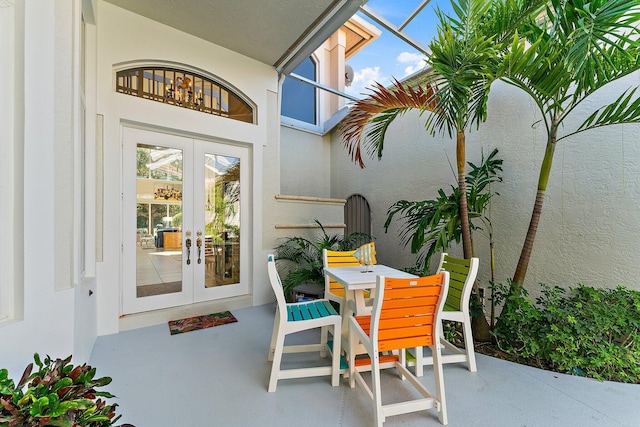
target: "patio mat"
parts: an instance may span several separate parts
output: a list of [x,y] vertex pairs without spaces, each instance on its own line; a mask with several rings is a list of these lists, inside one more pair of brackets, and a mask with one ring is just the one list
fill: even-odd
[[169,321],[168,323],[171,335],[222,325],[237,322],[237,319],[228,311],[200,316],[196,316],[178,320]]

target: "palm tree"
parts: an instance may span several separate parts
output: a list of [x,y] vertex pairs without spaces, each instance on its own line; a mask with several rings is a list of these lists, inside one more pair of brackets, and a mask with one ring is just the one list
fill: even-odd
[[640,122],[640,100],[635,97],[638,87],[625,91],[612,103],[596,110],[580,125],[559,136],[566,118],[598,90],[640,69],[640,35],[637,26],[640,21],[640,10],[637,0],[551,0],[547,9],[545,20],[522,28],[523,39],[515,40],[507,54],[498,75],[501,79],[526,92],[534,101],[542,116],[542,120],[547,132],[547,144],[540,170],[536,196],[530,223],[513,279],[513,284],[523,285],[529,262],[548,184],[556,145],[562,140],[592,129],[610,125]]
[[[466,130],[474,125],[478,127],[486,118],[488,97],[491,83],[495,80],[499,62],[499,56],[507,47],[502,45],[511,39],[515,30],[522,20],[536,13],[545,2],[528,0],[460,0],[452,3],[455,16],[447,16],[437,8],[436,12],[439,22],[436,38],[429,45],[430,54],[427,58],[427,63],[432,72],[426,75],[424,83],[417,87],[395,81],[393,87],[388,89],[377,83],[369,97],[356,102],[342,124],[343,141],[353,160],[364,168],[362,153],[363,146],[371,156],[375,152],[380,159],[383,150],[385,133],[391,122],[409,110],[416,109],[426,114],[425,127],[432,135],[438,133],[456,137],[456,159],[458,190],[463,197],[458,197],[460,221],[464,257],[469,258],[473,255],[467,202],[465,176]],[[488,325],[485,320],[482,329],[488,333]]]
[[[492,37],[478,34],[478,25],[486,14],[491,3],[483,0],[460,0],[454,9],[457,19],[450,19],[439,10],[435,11],[440,21],[436,39],[429,44],[431,55],[426,59],[433,72],[428,75],[424,84],[415,88],[395,80],[392,88],[388,89],[377,83],[369,97],[356,102],[342,124],[343,141],[353,159],[363,168],[362,146],[368,148],[369,154],[376,153],[380,159],[384,146],[384,139],[387,128],[397,117],[412,109],[431,112],[426,117],[425,128],[431,133],[446,133],[451,137],[456,136],[456,157],[458,189],[461,194],[466,194],[465,175],[465,130],[474,124],[478,126],[486,117],[486,101],[492,79],[487,65],[496,55]],[[466,197],[459,197],[464,257],[468,258],[472,256],[471,240]]]

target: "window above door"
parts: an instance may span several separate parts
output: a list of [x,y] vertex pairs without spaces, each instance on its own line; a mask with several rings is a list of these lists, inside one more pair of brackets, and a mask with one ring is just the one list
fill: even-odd
[[188,109],[250,123],[255,123],[255,110],[245,97],[214,78],[183,69],[159,66],[139,66],[120,70],[116,72],[116,91],[122,93]]

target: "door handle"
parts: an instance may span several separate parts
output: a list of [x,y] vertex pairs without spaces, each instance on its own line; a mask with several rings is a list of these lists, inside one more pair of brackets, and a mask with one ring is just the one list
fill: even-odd
[[201,256],[202,238],[199,236],[202,236],[202,232],[198,230],[196,234],[198,237],[196,241],[197,249],[197,257],[198,255],[197,262],[199,264],[201,264]]
[[187,252],[187,257],[186,264],[189,265],[190,265],[191,262],[190,257],[191,239],[190,237],[192,232],[188,231],[186,233],[187,238],[185,242],[185,244]]

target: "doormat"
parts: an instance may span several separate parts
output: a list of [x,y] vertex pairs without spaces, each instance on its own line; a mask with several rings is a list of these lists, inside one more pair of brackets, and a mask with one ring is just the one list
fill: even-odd
[[237,322],[237,319],[228,311],[200,316],[196,316],[188,318],[170,321],[168,323],[171,335],[178,334],[211,327]]

